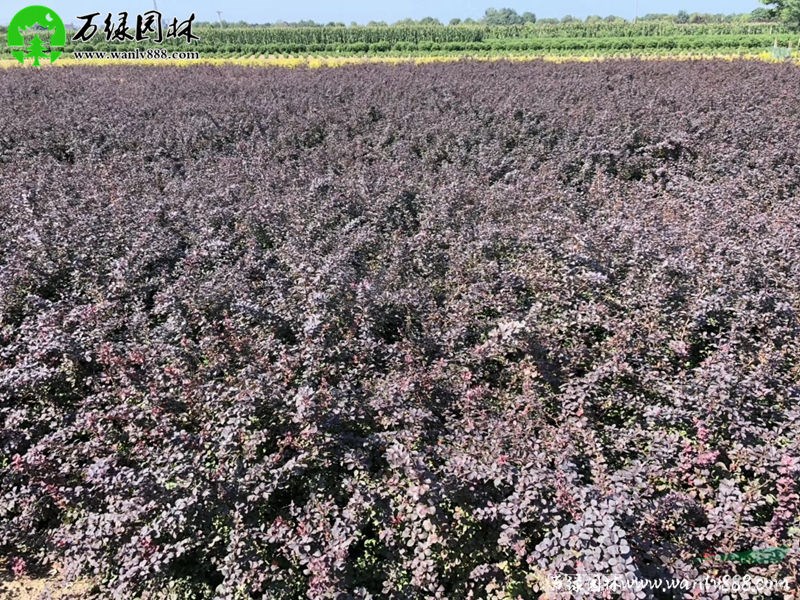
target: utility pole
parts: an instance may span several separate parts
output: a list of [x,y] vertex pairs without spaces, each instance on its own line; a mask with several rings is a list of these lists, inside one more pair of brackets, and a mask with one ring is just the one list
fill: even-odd
[[[157,4],[156,0],[153,0],[154,12],[160,15]],[[162,15],[161,20],[161,24],[162,28],[166,28],[167,26],[166,20]]]
[[635,10],[634,21],[632,22],[636,23],[638,21],[639,5],[639,0],[635,0]]
[[221,18],[222,11],[217,10],[218,18],[221,28],[223,25]]

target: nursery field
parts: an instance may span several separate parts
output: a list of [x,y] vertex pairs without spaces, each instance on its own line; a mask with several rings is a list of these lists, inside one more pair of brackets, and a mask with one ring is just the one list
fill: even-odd
[[[332,26],[219,26],[199,25],[193,31],[197,38],[187,45],[185,38],[170,38],[157,45],[111,39],[101,33],[86,41],[73,41],[75,31],[69,30],[64,48],[65,56],[77,56],[79,60],[98,60],[98,55],[160,49],[166,52],[197,52],[205,59],[237,59],[257,57],[280,57],[285,59],[303,57],[447,57],[548,56],[561,57],[584,56],[602,57],[649,56],[751,56],[766,53],[778,59],[796,57],[800,39],[798,32],[785,24],[776,22],[676,23],[661,21],[641,21],[636,23],[616,22],[503,25],[468,24],[458,25]],[[0,29],[0,60],[15,62],[8,47],[6,33]]]
[[[547,598],[796,598],[800,564],[800,163],[800,71],[796,66],[739,61],[609,61],[592,63],[494,62],[346,66],[335,69],[255,69],[211,66],[12,69],[0,72],[0,563],[6,585],[57,576],[79,580],[80,598],[212,599],[535,598],[570,574],[614,575],[653,586],[600,592],[580,587]],[[700,587],[702,578],[749,575],[777,585],[761,595]]]

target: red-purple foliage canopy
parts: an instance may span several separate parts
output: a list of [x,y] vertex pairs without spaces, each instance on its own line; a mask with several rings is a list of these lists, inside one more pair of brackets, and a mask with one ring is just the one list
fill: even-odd
[[654,578],[743,573],[749,567],[701,560],[702,556],[766,547],[791,547],[783,563],[749,568],[749,574],[797,578],[800,489],[800,161],[800,72],[795,67],[745,63],[610,62],[594,64],[474,64],[298,70],[103,68],[5,71],[0,78],[0,550],[19,571],[56,560],[103,583],[101,595],[122,598],[171,588],[181,598],[484,598],[489,585],[524,598],[536,597],[536,573],[602,572]]

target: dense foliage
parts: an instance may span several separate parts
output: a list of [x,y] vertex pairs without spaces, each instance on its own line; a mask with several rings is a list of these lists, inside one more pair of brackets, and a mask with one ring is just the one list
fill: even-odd
[[794,30],[800,29],[800,0],[761,0],[762,3],[771,7],[770,11],[773,15],[778,17],[788,24]]
[[[547,64],[465,63],[419,67],[366,66],[312,71],[187,68],[21,69],[2,72],[0,156],[0,555],[18,576],[58,562],[67,574],[93,578],[103,598],[537,598],[538,576],[592,571],[668,579],[746,573],[797,580],[800,552],[800,155],[799,70],[790,66],[740,62]],[[788,549],[774,565],[744,565],[710,557],[767,548]]]
[[[777,43],[786,46],[800,47],[798,36],[779,23],[728,23],[682,24],[659,21],[636,22],[591,22],[541,23],[509,26],[468,24],[449,26],[417,24],[392,26],[216,27],[200,26],[193,31],[200,39],[188,46],[184,40],[167,39],[162,46],[175,50],[197,50],[205,57],[271,54],[371,54],[443,53],[521,52],[547,54],[562,52],[608,54],[616,51],[643,52],[654,51],[734,52],[763,50]],[[121,51],[154,46],[131,42],[107,42],[102,30],[88,42],[73,42],[69,35],[66,51]],[[9,57],[5,34],[0,35],[0,52]]]

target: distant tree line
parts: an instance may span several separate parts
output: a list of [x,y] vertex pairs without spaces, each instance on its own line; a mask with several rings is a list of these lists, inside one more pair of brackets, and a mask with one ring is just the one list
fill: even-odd
[[[783,21],[800,23],[800,0],[760,0],[770,8],[759,8],[749,13],[733,14],[688,12],[682,9],[676,13],[651,13],[638,17],[637,21],[688,24],[766,22]],[[540,25],[570,23],[614,23],[627,22],[625,18],[613,15],[606,16],[592,15],[582,19],[569,15],[559,18],[539,18],[532,12],[527,11],[520,14],[512,8],[488,8],[481,19],[467,19],[453,18],[446,24],[450,26],[469,25]],[[307,20],[293,22],[279,21],[272,23],[254,24],[241,21],[233,22],[223,21],[199,23],[208,26],[237,27],[235,28],[272,26],[281,27],[348,27],[345,22],[330,22],[324,23]],[[418,20],[408,18],[392,23],[381,21],[369,21],[366,26],[446,26],[443,22],[433,17],[425,17]],[[350,26],[356,26],[359,24],[351,21]]]
[[[765,7],[756,9],[750,13],[733,14],[689,12],[681,10],[676,13],[651,13],[639,16],[637,20],[641,22],[659,22],[684,24],[783,22],[796,27],[800,27],[800,0],[761,0]],[[481,19],[461,18],[450,19],[446,25],[452,26],[467,25],[551,25],[567,23],[618,23],[627,22],[625,18],[615,15],[603,16],[595,14],[582,19],[568,14],[560,18],[539,18],[532,12],[527,11],[520,14],[512,8],[488,8]],[[242,28],[253,27],[347,27],[348,23],[333,21],[324,23],[311,20],[304,20],[293,22],[280,21],[260,24],[237,21],[218,20],[210,22],[198,22],[197,26]],[[370,21],[366,26],[446,26],[443,22],[433,17],[425,17],[417,20],[408,18],[392,23],[381,21]],[[0,33],[5,33],[8,28],[4,25],[0,25]],[[358,26],[357,22],[351,22],[348,26]]]
[[800,28],[800,0],[761,0],[762,3],[770,8],[764,9],[756,9],[766,14],[769,19],[779,19],[785,22],[795,28]]
[[[795,27],[800,27],[800,0],[761,0],[765,7],[756,9],[750,13],[733,14],[688,12],[682,9],[676,13],[651,13],[638,17],[637,21],[688,24],[767,22],[781,21]],[[627,22],[625,18],[613,15],[606,16],[592,15],[582,19],[568,14],[561,18],[539,18],[532,12],[527,11],[520,14],[512,8],[488,8],[481,19],[465,18],[453,18],[446,24],[451,26],[468,25],[540,25],[568,23],[614,23]],[[218,20],[210,22],[198,22],[197,26],[242,28],[251,27],[348,27],[347,23],[335,21],[325,23],[308,20],[292,22],[281,21],[259,24],[237,21]],[[443,22],[433,17],[425,17],[418,20],[407,18],[390,24],[384,21],[370,21],[367,26],[446,26]],[[8,28],[4,25],[0,25],[0,33],[4,33]],[[359,23],[351,22],[348,26],[357,26]]]

